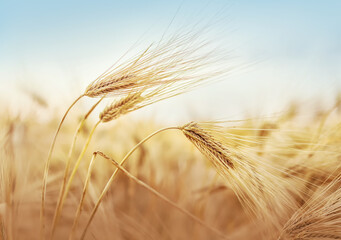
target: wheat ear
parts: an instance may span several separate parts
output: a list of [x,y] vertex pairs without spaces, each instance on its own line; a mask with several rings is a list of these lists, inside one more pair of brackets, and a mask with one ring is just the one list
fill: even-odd
[[45,202],[46,192],[48,173],[51,159],[54,148],[56,142],[57,136],[65,119],[67,115],[71,109],[84,95],[80,95],[69,107],[66,111],[61,120],[57,129],[51,145],[49,151],[46,163],[45,163],[43,180],[42,187],[42,196],[40,215],[40,238],[44,240],[45,232],[45,218],[44,220],[45,214]]
[[51,239],[53,238],[57,222],[56,220],[57,216],[59,213],[62,199],[65,189],[66,182],[71,162],[71,158],[74,151],[76,141],[79,134],[85,122],[90,115],[98,105],[106,96],[104,95],[101,99],[96,102],[82,119],[78,126],[73,138],[73,139],[68,155],[64,172],[63,181],[61,186],[60,193],[58,198],[57,205],[55,210],[53,223],[51,231]]
[[[86,226],[82,234],[82,239],[84,238],[87,231],[93,219],[94,215],[95,215],[102,200],[105,195],[109,189],[119,169],[116,169],[112,175],[111,176],[103,190],[96,203],[87,222]],[[131,149],[125,156],[120,163],[120,165],[123,165],[125,162],[138,147],[151,138],[155,135],[164,131],[172,129],[180,129],[177,127],[167,127],[156,131],[148,136],[142,140]]]
[[130,94],[109,105],[100,113],[99,117],[102,122],[108,122],[118,118],[120,116],[128,113],[131,111],[135,110],[136,105],[140,103],[145,99],[141,96],[142,92],[135,92],[137,93]]
[[229,169],[233,169],[234,165],[231,152],[221,143],[213,138],[205,131],[199,127],[197,123],[191,121],[191,123],[184,125],[181,129],[184,134],[199,150],[201,152],[207,157],[213,161],[213,164],[217,166],[218,168],[225,167]]
[[267,231],[271,228],[275,231],[280,230],[283,224],[283,219],[289,216],[290,213],[297,204],[294,195],[297,189],[290,189],[287,180],[277,174],[281,172],[281,168],[273,167],[268,165],[265,159],[255,157],[242,150],[238,147],[234,147],[229,139],[229,135],[225,135],[227,129],[215,124],[215,122],[197,123],[193,122],[185,125],[181,128],[184,134],[197,148],[202,154],[206,156],[215,167],[220,175],[226,180],[238,198],[247,213],[263,222],[268,224]]

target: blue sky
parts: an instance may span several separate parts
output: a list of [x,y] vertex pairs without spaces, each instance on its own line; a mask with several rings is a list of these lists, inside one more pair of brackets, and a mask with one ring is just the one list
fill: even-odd
[[[220,22],[216,26],[215,32],[222,36],[221,42],[232,48],[241,62],[246,64],[260,61],[255,67],[246,70],[230,80],[167,103],[171,106],[185,102],[183,109],[179,111],[179,116],[189,108],[196,112],[195,101],[199,101],[202,108],[206,106],[208,113],[227,116],[225,107],[229,106],[230,114],[238,114],[239,109],[249,109],[266,103],[270,111],[291,99],[301,99],[308,102],[313,96],[328,98],[341,88],[341,1],[336,0],[316,1],[301,0],[265,1],[238,0],[230,1],[93,1],[1,1],[0,3],[0,75],[1,93],[8,94],[7,88],[14,92],[20,86],[34,88],[38,86],[46,93],[45,97],[60,104],[56,99],[64,98],[66,102],[82,91],[86,85],[107,68],[143,35],[143,42],[157,41],[180,6],[174,22],[174,28],[217,15]],[[218,101],[223,103],[230,102],[230,106],[225,104],[219,105],[212,111],[211,104]],[[197,100],[204,92],[212,93],[204,100]]]

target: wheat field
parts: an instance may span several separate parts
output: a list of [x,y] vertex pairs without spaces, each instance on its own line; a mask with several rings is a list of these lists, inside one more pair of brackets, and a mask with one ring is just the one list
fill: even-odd
[[[340,239],[340,164],[341,158],[340,147],[341,131],[339,98],[335,98],[335,105],[303,122],[297,121],[301,112],[292,110],[271,118],[255,118],[229,122],[194,122],[179,126],[162,128],[158,123],[141,121],[127,117],[99,129],[79,166],[66,198],[53,234],[55,239],[79,239],[87,228],[86,239],[248,239]],[[52,116],[46,124],[39,124],[39,116],[31,114],[23,118],[9,115],[5,109],[1,119],[2,134],[1,139],[1,239],[36,239],[41,231],[41,191],[44,165],[50,144],[60,116]],[[47,180],[43,237],[49,238],[60,193],[66,161],[76,127],[76,121],[66,121],[60,132],[50,166],[50,173]],[[75,165],[75,157],[81,153],[95,122],[88,120],[78,132],[78,138],[71,156],[71,166]],[[92,221],[87,224],[102,191],[115,170],[119,167],[118,175],[108,187]],[[121,167],[118,163],[126,153],[142,140],[128,161]],[[82,119],[82,113],[70,115],[76,119]],[[158,132],[147,140],[143,139],[154,131]],[[86,192],[82,194],[84,186],[88,186]],[[93,159],[92,153],[99,151]],[[79,207],[81,197],[83,205]]]
[[[192,139],[190,129],[183,135],[180,130],[169,130],[154,136],[139,147],[124,166],[125,170],[189,213],[194,215],[196,219],[181,211],[122,172],[117,177],[108,190],[89,228],[85,239],[219,239],[223,236],[228,239],[277,239],[280,235],[282,239],[340,239],[340,141],[341,137],[340,112],[336,110],[327,122],[327,112],[313,119],[303,127],[295,127],[295,115],[284,115],[274,119],[252,119],[232,123],[223,128],[214,129],[215,123],[203,123],[203,128],[217,133],[217,139],[223,136],[223,146],[205,146],[207,139]],[[54,116],[46,125],[39,124],[38,116],[29,116],[23,119],[8,116],[1,118],[2,133],[1,143],[1,239],[37,239],[40,231],[41,186],[44,166],[50,143],[58,123],[58,116]],[[75,177],[55,231],[55,239],[65,239],[69,238],[81,196],[92,154],[96,149],[118,162],[136,144],[152,132],[162,127],[156,123],[136,121],[128,118],[111,125],[105,126],[95,135],[91,147],[86,153]],[[67,121],[61,131],[50,167],[50,175],[47,182],[46,203],[46,238],[50,230],[62,180],[65,162],[76,125]],[[116,167],[108,159],[96,156],[80,216],[74,235],[78,239],[101,192]],[[231,154],[241,155],[238,161],[231,155],[231,163],[222,164],[214,161],[215,157],[209,156],[220,153],[215,147],[230,148]],[[80,132],[74,155],[79,154],[91,128],[91,123],[86,123]],[[198,150],[190,141],[198,141]],[[206,158],[201,152],[208,147]]]
[[[168,126],[161,122],[130,117],[130,113],[166,99],[171,98],[213,82],[223,80],[236,70],[245,67],[226,64],[228,59],[220,57],[221,52],[211,47],[211,42],[201,40],[200,32],[178,33],[151,45],[126,61],[113,66],[89,85],[66,110],[64,115],[54,114],[43,120],[34,112],[24,115],[13,114],[9,106],[1,107],[0,164],[0,239],[223,239],[341,239],[341,104],[340,95],[336,96],[333,104],[318,111],[311,110],[309,117],[302,118],[303,113],[299,104],[288,105],[288,109],[268,117],[252,117],[234,121],[209,119],[205,121],[193,121]],[[37,104],[36,109],[49,106],[37,95],[30,95]],[[80,110],[78,103],[84,101],[91,102],[92,107]],[[101,112],[95,117],[95,109]]]

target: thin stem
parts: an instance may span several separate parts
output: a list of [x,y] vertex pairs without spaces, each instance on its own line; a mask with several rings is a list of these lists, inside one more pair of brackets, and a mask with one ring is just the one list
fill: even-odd
[[94,154],[98,154],[104,158],[111,161],[115,166],[118,170],[122,171],[125,175],[134,181],[138,184],[154,194],[158,197],[178,210],[203,226],[216,234],[223,239],[227,239],[227,237],[222,233],[218,230],[210,226],[209,226],[203,221],[185,209],[181,207],[159,192],[141,180],[134,176],[129,172],[120,164],[119,164],[113,159],[107,156],[103,153],[98,151]]
[[[90,225],[93,218],[96,213],[99,206],[104,196],[109,189],[109,188],[115,177],[119,169],[116,169],[108,181],[94,207],[89,219],[83,232],[81,238],[82,240],[85,236],[86,232]],[[164,131],[172,129],[180,129],[177,127],[168,127],[156,131],[148,136],[142,140],[131,149],[126,155],[120,163],[120,165],[123,165],[125,162],[138,147],[152,137],[157,134]]]
[[52,226],[51,237],[51,239],[54,234],[55,228],[58,221],[60,215],[62,211],[63,205],[66,198],[68,192],[71,186],[71,184],[78,168],[83,157],[86,151],[94,133],[97,127],[100,123],[102,121],[98,121],[94,126],[91,131],[87,140],[77,160],[71,173],[68,181],[66,185],[64,194],[60,203],[60,206],[58,211],[54,217]]
[[[75,145],[78,135],[80,132],[85,122],[89,116],[98,105],[105,97],[106,96],[105,94],[102,98],[95,103],[83,118],[79,124],[75,133],[73,139],[68,155],[64,172],[63,180],[58,199],[57,204],[54,215],[54,219],[55,219],[57,214],[60,210],[62,198],[65,190],[66,182],[69,171],[70,166],[71,162],[71,158],[74,151]],[[51,231],[51,238],[53,238],[55,226],[54,225],[52,226],[53,232],[53,234]],[[55,221],[52,222],[56,223]]]
[[84,200],[87,191],[88,185],[90,180],[93,167],[95,158],[96,158],[97,153],[95,152],[92,157],[90,163],[87,174],[82,194],[80,201],[73,224],[70,236],[69,238],[70,240],[74,238],[74,233],[76,229],[78,223],[79,217],[81,213]]
[[42,187],[42,197],[40,215],[40,239],[44,239],[45,231],[45,218],[44,220],[45,214],[45,203],[46,191],[48,174],[51,158],[54,147],[56,142],[57,136],[65,119],[67,115],[71,109],[84,95],[82,94],[71,104],[65,113],[60,122],[55,134],[54,138],[50,147],[47,160],[45,164],[43,180]]

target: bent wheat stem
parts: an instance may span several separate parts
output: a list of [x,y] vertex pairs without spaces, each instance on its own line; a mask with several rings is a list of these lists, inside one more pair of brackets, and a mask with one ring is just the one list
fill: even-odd
[[[228,239],[223,233],[216,229],[208,225],[202,220],[191,213],[177,204],[172,201],[168,198],[141,180],[134,176],[118,163],[113,159],[107,156],[103,153],[98,151],[94,154],[98,154],[104,158],[111,161],[115,166],[116,168],[122,172],[128,177],[134,181],[138,184],[157,196],[158,197],[181,212],[186,215],[190,217],[193,220],[199,223],[199,224],[213,232],[223,239]],[[83,240],[83,235],[82,238]]]
[[54,235],[55,227],[58,221],[60,215],[62,211],[63,205],[66,198],[68,192],[70,188],[74,177],[82,159],[86,151],[94,133],[97,127],[100,123],[102,121],[98,121],[94,126],[91,131],[85,144],[77,160],[71,173],[68,181],[65,188],[65,191],[61,200],[59,209],[55,216],[54,217],[52,225],[52,236]]
[[[105,97],[106,95],[103,96],[103,97],[94,104],[88,112],[83,118],[79,124],[75,133],[73,139],[68,155],[64,172],[63,180],[58,199],[57,204],[54,215],[54,219],[55,219],[57,214],[60,210],[61,203],[62,199],[65,189],[66,182],[71,162],[71,158],[74,151],[75,145],[78,135],[80,132],[85,122],[89,116],[98,105]],[[54,231],[56,226],[54,224],[52,227],[51,238],[53,238]],[[55,220],[53,223],[56,224]]]
[[[96,203],[91,213],[90,217],[82,234],[81,240],[82,239],[85,237],[86,232],[89,227],[93,218],[96,213],[101,202],[104,196],[109,189],[109,188],[115,177],[119,169],[116,169],[112,175],[111,176],[103,190]],[[138,147],[155,135],[164,131],[172,129],[180,129],[177,127],[167,127],[158,130],[148,136],[142,140],[131,149],[125,156],[120,163],[120,165],[123,165],[127,159],[131,156]]]
[[54,138],[50,147],[46,163],[45,164],[43,180],[42,187],[42,196],[40,215],[40,238],[42,239],[44,238],[45,230],[45,221],[44,217],[45,213],[45,199],[47,183],[48,174],[52,153],[56,142],[57,136],[66,117],[69,112],[71,109],[84,95],[82,94],[72,103],[66,111],[61,120],[55,134]]
[[73,224],[71,231],[70,237],[69,238],[70,240],[74,238],[74,233],[76,229],[78,223],[79,217],[81,213],[84,200],[87,189],[91,175],[93,167],[93,164],[97,154],[97,152],[95,152],[92,157],[90,163],[87,174],[82,194],[79,205],[77,209]]

